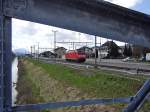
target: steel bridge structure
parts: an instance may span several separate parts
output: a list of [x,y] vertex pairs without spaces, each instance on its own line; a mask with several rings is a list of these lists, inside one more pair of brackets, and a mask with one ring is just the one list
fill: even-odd
[[105,99],[86,100],[67,102],[61,102],[47,103],[24,105],[19,105],[12,108],[12,87],[11,78],[12,80],[11,71],[11,50],[12,44],[11,46],[12,30],[12,18],[15,18],[39,23],[67,29],[80,32],[103,37],[111,39],[139,45],[147,47],[150,47],[150,16],[145,14],[106,2],[102,0],[0,0],[0,112],[9,112],[24,111],[33,110],[50,109],[61,108],[69,106],[75,106],[97,104],[106,104],[117,103],[121,102],[128,103],[128,106],[122,112],[133,112],[137,110],[142,104],[145,100],[150,91],[150,79],[145,82],[145,83],[137,93],[136,95],[129,97],[125,98]]

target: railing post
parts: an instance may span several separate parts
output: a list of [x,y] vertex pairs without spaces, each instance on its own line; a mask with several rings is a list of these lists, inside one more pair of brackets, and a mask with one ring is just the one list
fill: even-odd
[[4,104],[4,108],[6,108],[6,112],[11,112],[12,102],[12,74],[11,70],[12,58],[12,39],[11,41],[12,35],[12,22],[10,17],[6,17],[5,15],[4,22],[4,60],[3,58],[4,62],[4,83],[5,87],[4,92],[5,100]]
[[4,36],[3,31],[3,15],[2,11],[3,13],[2,2],[4,0],[0,0],[0,112],[3,112],[4,110],[4,92],[3,94],[4,83],[3,76],[4,78],[3,74],[4,76],[3,71],[3,36],[4,38],[3,34]]
[[95,36],[95,68],[97,68],[97,36]]
[[143,102],[147,96],[150,92],[150,78],[149,81],[148,79],[139,91],[135,96],[131,102],[132,103],[129,103],[128,107],[123,111],[125,112],[135,112],[141,104],[142,102],[143,104]]
[[11,19],[10,17],[6,17],[3,12],[4,11],[3,7],[4,3],[4,0],[0,0],[0,112],[11,112],[12,104],[12,94],[11,87],[12,89],[11,70],[11,63],[12,59],[11,56],[12,54],[11,49],[12,51],[11,46]]

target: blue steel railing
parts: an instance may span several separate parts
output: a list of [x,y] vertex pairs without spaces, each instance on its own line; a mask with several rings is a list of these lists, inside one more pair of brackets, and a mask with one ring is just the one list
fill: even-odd
[[124,111],[125,112],[133,112],[137,109],[138,109],[139,106],[142,106],[140,105],[144,103],[143,102],[145,99],[145,97],[146,99],[150,92],[150,79],[148,79],[144,84],[142,87],[134,97],[132,101],[130,102],[128,106]]
[[76,107],[80,106],[93,105],[100,104],[98,105],[105,104],[109,104],[124,103],[130,103],[132,101],[133,97],[125,97],[127,98],[122,98],[106,99],[96,99],[90,100],[92,99],[88,100],[73,101],[63,102],[59,102],[49,103],[33,104],[24,105],[13,107],[13,111],[15,112],[20,111],[25,111],[36,110],[51,109],[55,109],[67,107]]
[[150,91],[150,79],[146,81],[146,82],[139,91],[134,97],[123,98],[109,99],[104,99],[86,100],[66,102],[47,103],[39,104],[24,105],[12,107],[11,102],[12,104],[11,87],[12,87],[11,82],[11,37],[12,39],[11,32],[12,34],[11,27],[11,18],[16,18],[55,26],[93,35],[101,36],[116,40],[127,42],[134,44],[142,45],[146,47],[150,47],[150,32],[149,34],[150,26],[150,16],[148,15],[131,10],[115,5],[109,3],[102,0],[0,0],[0,112],[26,111],[30,110],[53,109],[66,107],[71,106],[89,105],[98,104],[126,103],[129,103],[128,107],[123,112],[133,112],[137,110],[137,109],[145,99]]
[[150,90],[150,79],[148,80],[147,80],[143,86],[135,96],[127,97],[123,98],[103,99],[96,99],[90,100],[92,99],[86,100],[75,101],[61,102],[56,102],[52,103],[54,102],[47,103],[35,104],[21,105],[13,107],[12,109],[14,112],[23,111],[37,110],[50,109],[55,109],[67,107],[71,107],[76,106],[74,107],[89,105],[93,105],[100,104],[98,105],[106,104],[104,105],[108,104],[125,103],[129,103],[128,107],[122,111],[127,112],[135,112],[133,111],[137,110],[144,98],[148,98],[145,96],[147,96]]

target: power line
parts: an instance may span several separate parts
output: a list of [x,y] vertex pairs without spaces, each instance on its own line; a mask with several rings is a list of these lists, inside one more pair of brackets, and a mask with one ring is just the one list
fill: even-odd
[[73,47],[73,51],[76,47],[75,44],[86,44],[86,46],[91,43],[93,42],[75,42],[71,41],[73,42],[57,42],[55,43],[67,44],[71,44]]

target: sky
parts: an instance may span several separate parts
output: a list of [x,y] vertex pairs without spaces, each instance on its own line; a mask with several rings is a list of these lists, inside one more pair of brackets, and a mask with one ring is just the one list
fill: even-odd
[[[40,24],[26,21],[15,19],[13,19],[12,24],[12,47],[13,51],[15,49],[23,48],[27,50],[28,51],[30,51],[30,47],[34,45],[36,45],[37,48],[38,42],[41,48],[53,48],[54,46],[54,34],[52,31],[52,30],[57,31],[56,38],[57,41],[62,41],[66,42],[71,41],[80,42],[78,41],[87,42],[94,42],[94,36],[77,32],[67,30],[50,26]],[[150,7],[149,9],[150,4],[150,0],[105,0],[107,1],[124,7],[139,11],[150,15]],[[58,44],[55,46],[62,46],[68,49],[73,49],[71,44]],[[98,43],[100,43],[100,39],[102,44],[108,40],[101,37],[102,38],[98,38]],[[76,49],[87,44],[79,44],[76,45]],[[116,41],[117,44],[120,45],[124,45],[124,43]],[[93,44],[88,44],[89,47],[93,46]]]

